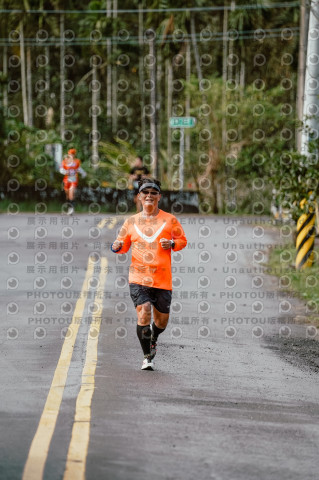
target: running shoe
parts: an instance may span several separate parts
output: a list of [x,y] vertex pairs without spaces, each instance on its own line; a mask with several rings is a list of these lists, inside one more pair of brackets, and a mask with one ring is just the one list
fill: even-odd
[[67,213],[68,215],[72,215],[74,213],[74,209],[73,206],[70,206],[68,209]]
[[154,337],[151,337],[150,352],[150,357],[151,361],[155,356],[157,351],[157,342],[152,338]]
[[149,355],[147,356],[145,356],[143,361],[141,369],[144,370],[154,370],[154,363],[150,357]]

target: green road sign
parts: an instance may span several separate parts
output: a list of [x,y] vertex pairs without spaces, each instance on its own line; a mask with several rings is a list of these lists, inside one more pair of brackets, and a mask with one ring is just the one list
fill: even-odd
[[170,117],[169,122],[169,126],[172,128],[190,128],[194,127],[196,122],[196,118],[192,117]]

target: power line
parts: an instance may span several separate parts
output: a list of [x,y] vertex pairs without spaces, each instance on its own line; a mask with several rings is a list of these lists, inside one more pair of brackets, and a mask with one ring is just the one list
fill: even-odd
[[294,2],[282,2],[269,5],[238,5],[206,7],[194,7],[172,8],[166,8],[150,9],[144,8],[139,10],[137,9],[122,9],[114,10],[112,9],[108,10],[104,9],[100,10],[37,10],[29,9],[31,10],[15,9],[0,9],[0,13],[19,14],[17,13],[39,14],[43,13],[48,14],[103,14],[105,15],[114,13],[118,14],[127,13],[133,13],[137,14],[142,13],[155,13],[178,12],[183,12],[187,11],[192,12],[205,12],[222,11],[226,10],[230,11],[243,10],[259,10],[283,8],[292,8],[300,5],[299,0]]
[[[105,46],[105,41],[94,41],[90,40],[84,41],[78,40],[80,41],[74,41],[69,43],[70,46],[94,46],[101,45]],[[278,34],[269,35],[263,39],[258,39],[251,35],[238,36],[235,40],[249,40],[254,39],[258,41],[270,39],[282,38],[282,35]],[[36,47],[48,47],[52,46],[56,47],[61,45],[62,43],[58,41],[52,42],[46,42],[45,44],[33,43],[29,43],[25,41],[25,46]],[[3,42],[2,43],[0,39],[0,47],[9,46],[13,46],[12,43],[7,42]],[[131,42],[127,41],[122,44],[129,45],[139,45],[138,42],[131,41]],[[216,42],[220,42],[224,40],[223,36],[212,40],[212,41]],[[113,44],[118,45],[118,42],[114,41],[110,43]],[[158,41],[157,44],[162,44],[162,42]],[[293,38],[291,35],[289,39]],[[173,43],[171,42],[164,42],[167,43]]]
[[[228,31],[226,35],[222,32],[217,32],[205,31],[205,36],[202,32],[195,35],[196,39],[200,41],[204,44],[209,42],[222,41],[225,39],[233,40],[233,41],[245,39],[254,39],[259,41],[278,37],[289,39],[299,34],[299,27],[281,27],[283,28],[266,29],[246,30],[238,31],[234,29]],[[117,36],[99,38],[91,38],[75,37],[71,39],[66,38],[64,41],[59,37],[53,37],[43,40],[36,38],[25,38],[24,42],[26,46],[36,46],[40,47],[51,46],[59,46],[63,43],[65,46],[84,45],[105,45],[108,39],[111,43],[125,45],[139,45],[140,36],[131,36],[124,38]],[[193,38],[192,34],[181,32],[184,34],[179,38],[174,35],[167,35],[165,38],[165,43],[182,43]],[[0,46],[13,46],[19,43],[19,37],[16,41],[9,38],[0,38]],[[155,41],[161,45],[164,39],[158,36]],[[206,35],[210,33],[210,38]]]

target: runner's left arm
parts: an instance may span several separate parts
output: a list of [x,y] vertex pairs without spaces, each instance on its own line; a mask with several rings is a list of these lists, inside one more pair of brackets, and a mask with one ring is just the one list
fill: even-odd
[[185,233],[181,225],[175,217],[174,219],[174,223],[172,229],[172,240],[173,240],[175,244],[172,250],[175,251],[181,250],[186,247],[187,243],[187,241]]

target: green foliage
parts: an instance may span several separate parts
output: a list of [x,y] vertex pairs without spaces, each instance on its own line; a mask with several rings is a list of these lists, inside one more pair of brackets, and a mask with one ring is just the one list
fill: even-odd
[[[319,248],[314,249],[315,262],[312,266],[311,270],[307,269],[300,270],[296,270],[292,264],[296,254],[295,246],[288,244],[283,248],[277,248],[271,249],[268,264],[268,272],[279,277],[284,277],[286,280],[286,285],[289,284],[289,288],[284,289],[297,293],[299,297],[307,303],[308,316],[310,320],[316,321],[316,324],[319,324],[318,308],[319,304],[319,292],[317,282],[319,275]],[[314,312],[315,316],[311,313]]]
[[106,142],[100,142],[100,151],[103,155],[103,159],[100,163],[98,168],[93,172],[93,176],[109,186],[116,187],[120,185],[123,189],[123,185],[128,185],[129,173],[133,162],[137,154],[132,145],[116,137],[116,143]]
[[[296,87],[297,35],[286,41],[278,36],[267,35],[261,40],[254,38],[257,29],[272,30],[299,26],[299,8],[264,9],[260,8],[228,10],[228,30],[238,31],[238,40],[228,40],[227,54],[237,61],[232,65],[224,65],[223,8],[217,11],[200,10],[192,13],[182,7],[223,6],[223,2],[209,2],[205,0],[153,0],[149,2],[123,0],[117,4],[120,9],[136,9],[134,12],[109,16],[91,11],[106,9],[106,0],[89,0],[79,3],[71,0],[66,4],[60,0],[47,0],[40,3],[44,9],[56,11],[66,8],[77,13],[64,13],[65,27],[72,34],[65,43],[66,55],[75,62],[64,71],[68,88],[65,92],[65,104],[73,108],[73,114],[65,117],[65,126],[88,174],[86,181],[95,180],[115,187],[118,181],[128,177],[129,167],[137,152],[145,156],[150,153],[150,143],[146,138],[150,119],[143,106],[150,105],[150,89],[145,88],[150,74],[146,61],[149,50],[148,41],[140,46],[138,7],[163,10],[161,12],[143,12],[143,29],[152,28],[156,32],[159,121],[159,161],[164,188],[170,186],[173,179],[178,177],[178,166],[173,158],[179,153],[179,139],[167,128],[168,116],[186,115],[187,94],[190,102],[190,114],[197,118],[197,126],[186,133],[190,136],[190,151],[185,151],[185,187],[199,189],[203,198],[212,196],[214,179],[223,181],[229,175],[249,186],[254,178],[263,178],[269,185],[272,175],[272,159],[278,156],[276,152],[293,149],[294,140],[294,111],[285,114],[284,105],[293,105]],[[31,44],[33,128],[23,126],[22,89],[9,92],[8,82],[21,82],[21,68],[9,68],[8,78],[0,73],[1,92],[8,91],[8,106],[19,106],[20,114],[13,119],[7,111],[0,123],[0,179],[3,186],[12,177],[27,185],[33,185],[36,179],[44,178],[52,185],[61,185],[61,176],[55,170],[52,159],[46,158],[46,168],[39,167],[36,159],[44,153],[45,143],[61,142],[65,150],[70,146],[60,138],[60,54],[60,13],[30,14],[1,13],[0,24],[1,38],[5,39],[19,29],[21,19],[24,25],[25,51]],[[92,87],[92,55],[100,55],[101,61],[96,72],[100,87],[97,100],[100,111],[96,125],[101,139],[99,147],[100,164],[96,169],[89,163],[92,152]],[[199,85],[194,46],[189,36],[191,18],[194,19],[199,59],[204,83]],[[0,51],[0,65],[4,64],[4,56],[20,59],[20,42],[7,41],[7,48]],[[173,68],[172,111],[168,112],[167,65]],[[186,59],[187,41],[191,52],[191,82],[186,86]],[[0,8],[21,8],[25,3],[0,0]],[[36,35],[40,29],[48,33],[48,42],[36,41]],[[36,115],[37,108],[44,106],[50,111],[52,117]],[[110,117],[107,110],[111,92],[116,104]],[[267,0],[254,1],[248,0],[245,4],[262,7],[266,5]],[[8,161],[13,154],[21,160],[18,166],[12,167]],[[200,180],[207,178],[212,186],[204,190]],[[48,64],[38,62],[39,55],[48,55]],[[283,52],[293,58],[292,63],[282,61]],[[29,0],[30,8],[40,9],[39,2]],[[49,78],[48,89],[42,90],[37,87]],[[18,132],[19,141],[13,141],[9,135],[13,131]],[[255,55],[265,58],[265,64],[256,64]],[[223,74],[226,67],[228,80],[224,85]],[[111,67],[111,86],[106,82]],[[291,83],[291,87],[285,89],[284,80]],[[168,136],[173,135],[171,151]],[[107,38],[111,43],[111,53],[107,47]],[[180,83],[181,89],[175,88],[176,81]],[[181,63],[175,62],[177,54]],[[116,115],[116,127],[112,124]],[[146,128],[142,132],[142,121]],[[242,203],[246,207],[244,197]]]
[[273,151],[269,159],[273,184],[276,191],[276,199],[279,205],[290,210],[295,218],[299,217],[303,213],[307,213],[314,208],[314,202],[319,193],[319,163],[318,159],[319,149],[319,144],[318,140],[309,143],[309,155],[303,155],[293,150]]
[[[207,104],[203,104],[202,95],[197,88],[197,80],[194,76],[188,88],[193,101],[193,108],[192,113],[199,119],[196,128],[192,130],[192,135],[197,138],[205,123],[212,132],[212,144],[220,153],[226,167],[230,165],[233,173],[236,177],[264,177],[270,175],[270,165],[266,160],[270,151],[280,151],[292,145],[295,122],[292,115],[286,116],[282,112],[285,101],[284,93],[281,87],[265,90],[259,90],[250,85],[243,89],[227,92],[224,102],[226,109],[226,115],[223,106],[223,96],[224,86],[221,78],[213,78],[209,79],[211,87],[205,94]],[[222,139],[222,128],[223,117],[226,117],[227,133],[227,142],[223,146]]]
[[58,140],[55,131],[45,131],[27,127],[23,123],[10,120],[5,122],[3,128],[7,139],[0,154],[0,179],[1,185],[7,185],[10,179],[14,179],[18,181],[20,185],[30,186],[34,186],[36,180],[42,179],[51,185],[58,186],[62,180],[56,172],[54,159],[45,153],[45,144],[50,143],[54,143]]

